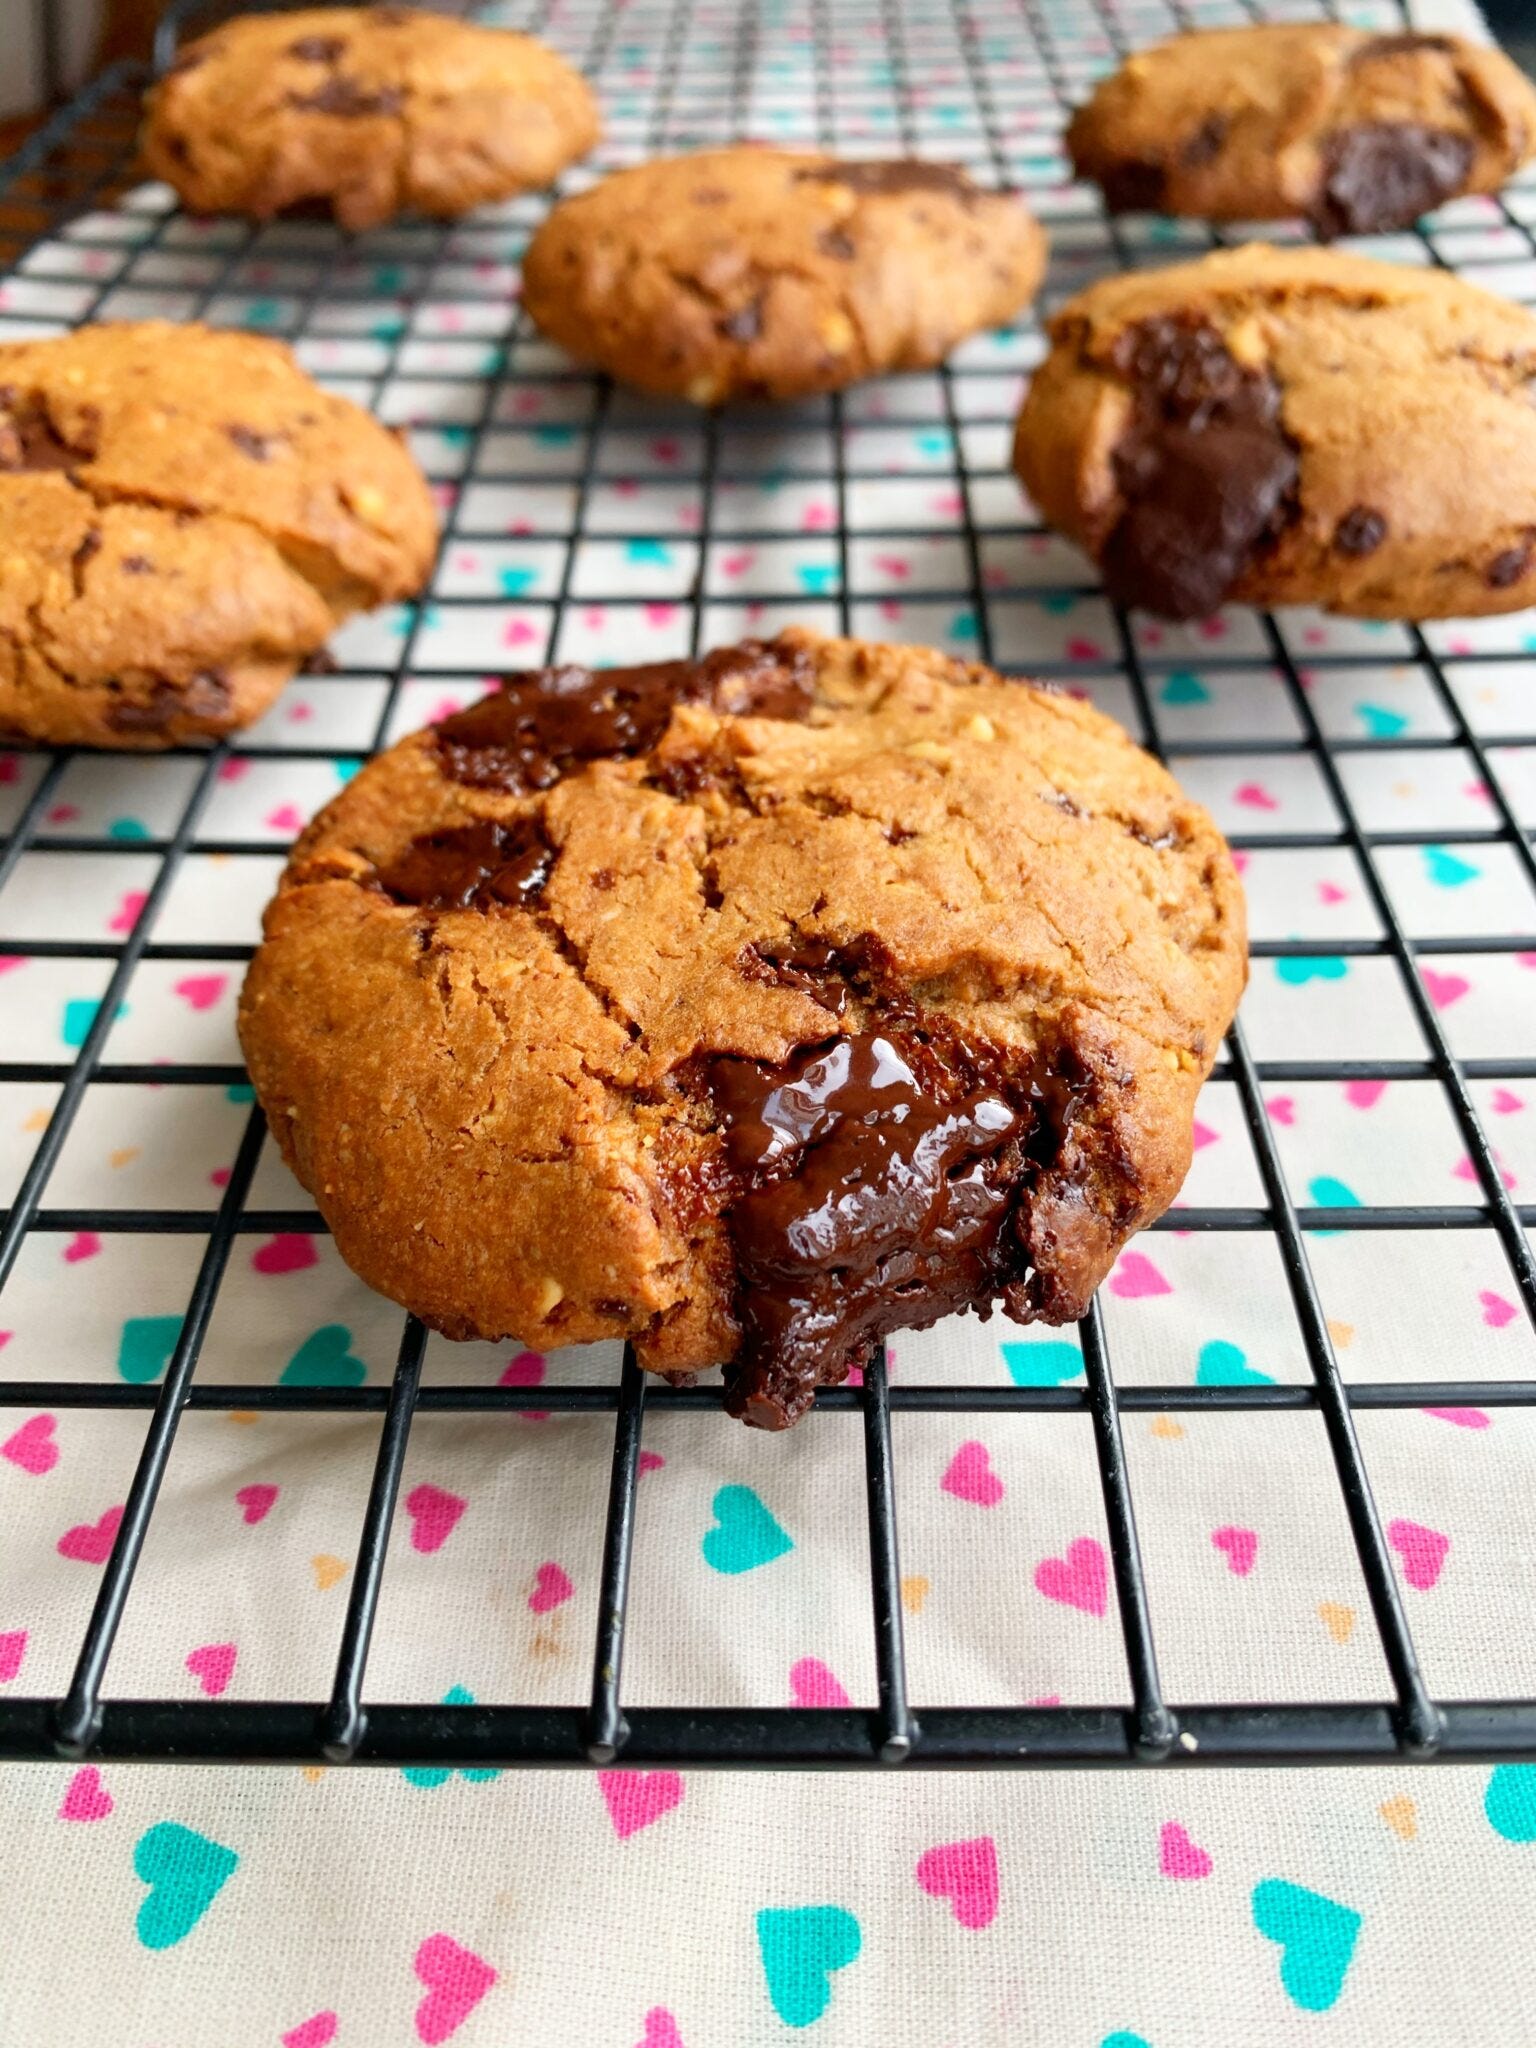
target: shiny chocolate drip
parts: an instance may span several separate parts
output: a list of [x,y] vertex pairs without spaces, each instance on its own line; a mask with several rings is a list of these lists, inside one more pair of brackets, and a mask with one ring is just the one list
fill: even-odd
[[647,751],[660,739],[678,703],[704,703],[729,714],[797,720],[805,717],[813,698],[814,666],[804,650],[777,643],[748,642],[693,660],[596,671],[573,665],[508,674],[501,689],[440,724],[436,742],[444,772],[460,783],[518,793],[549,788],[574,767],[591,759],[631,757]]
[[761,1428],[785,1429],[809,1406],[818,1385],[839,1382],[890,1330],[927,1325],[945,1314],[986,1302],[1026,1271],[1026,1256],[1011,1222],[1028,1163],[1024,1147],[1037,1119],[992,1086],[957,1074],[926,1042],[905,1032],[877,1029],[803,1049],[781,1066],[728,1057],[711,1062],[707,1079],[736,1193],[725,1214],[737,1261],[741,1347],[727,1371],[729,1410]]
[[505,823],[487,820],[416,837],[396,858],[380,867],[376,877],[379,886],[399,901],[429,908],[490,910],[500,906],[526,908],[539,896],[555,859],[537,818],[521,817]]

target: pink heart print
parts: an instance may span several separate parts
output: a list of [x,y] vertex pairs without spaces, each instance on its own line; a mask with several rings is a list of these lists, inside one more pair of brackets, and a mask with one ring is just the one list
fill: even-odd
[[71,1560],[100,1565],[109,1557],[125,1508],[119,1505],[106,1510],[96,1522],[74,1525],[61,1536],[56,1545],[58,1554]]
[[328,2048],[328,2044],[334,2040],[338,2027],[338,2016],[334,2011],[325,2009],[280,2036],[282,2048]]
[[220,1697],[227,1689],[233,1676],[237,1658],[237,1649],[233,1642],[202,1646],[189,1653],[185,1660],[185,1667],[196,1679],[202,1691],[210,1697]]
[[1205,1878],[1211,1874],[1213,1864],[1209,1853],[1194,1842],[1179,1822],[1167,1822],[1161,1828],[1159,1842],[1159,1867],[1162,1875],[1179,1880],[1192,1880]]
[[412,1523],[411,1540],[414,1550],[424,1553],[433,1553],[442,1547],[466,1509],[468,1501],[429,1483],[416,1485],[406,1497],[404,1505]]
[[257,1525],[265,1518],[278,1498],[280,1489],[277,1485],[268,1483],[252,1483],[238,1490],[234,1497],[242,1512],[246,1525]]
[[78,1263],[98,1255],[102,1248],[101,1238],[95,1233],[90,1231],[78,1231],[64,1248],[62,1255],[66,1263]]
[[1473,1408],[1432,1408],[1423,1409],[1424,1414],[1462,1428],[1474,1430],[1482,1430],[1491,1427],[1491,1418],[1483,1411]]
[[84,1766],[72,1776],[58,1812],[58,1818],[73,1822],[88,1823],[107,1818],[114,1811],[114,1801],[102,1782],[99,1770],[94,1766]]
[[0,1632],[0,1683],[7,1682],[15,1678],[20,1671],[28,1640],[28,1633],[25,1629]]
[[682,1801],[685,1781],[674,1771],[605,1770],[597,1773],[598,1783],[614,1829],[621,1841],[660,1820]]
[[1296,1107],[1294,1099],[1288,1096],[1278,1096],[1268,1100],[1265,1105],[1266,1113],[1271,1121],[1289,1128],[1294,1125],[1296,1117]]
[[1108,1578],[1106,1558],[1102,1547],[1094,1538],[1077,1538],[1069,1544],[1065,1558],[1048,1557],[1037,1565],[1034,1575],[1035,1588],[1049,1599],[1101,1617],[1108,1611]]
[[1493,1290],[1481,1290],[1478,1298],[1483,1311],[1483,1320],[1486,1325],[1496,1329],[1505,1327],[1516,1318],[1518,1311],[1514,1305]]
[[1241,806],[1271,812],[1279,809],[1279,804],[1273,793],[1264,786],[1255,782],[1246,782],[1234,790],[1234,801]]
[[802,1707],[829,1708],[846,1708],[854,1704],[835,1675],[825,1663],[813,1656],[798,1659],[791,1669],[790,1682],[793,1704]]
[[413,1972],[427,1988],[427,1996],[421,2000],[414,2015],[417,2038],[431,2048],[451,2037],[497,1981],[496,1969],[445,1933],[434,1934],[422,1942],[413,1959]]
[[303,813],[293,804],[289,803],[280,806],[267,815],[265,822],[268,828],[277,832],[291,835],[301,831],[305,821]]
[[312,1237],[303,1233],[279,1233],[258,1247],[251,1256],[251,1264],[256,1271],[268,1276],[283,1275],[317,1266],[319,1255]]
[[574,1598],[575,1589],[568,1575],[557,1562],[547,1561],[540,1564],[537,1571],[535,1587],[528,1600],[529,1609],[536,1614],[545,1614]]
[[1462,976],[1455,974],[1442,974],[1422,965],[1419,970],[1422,983],[1434,1006],[1438,1009],[1448,1008],[1470,991],[1471,984]]
[[216,1004],[228,985],[229,976],[223,974],[190,975],[174,983],[174,992],[185,1000],[193,1010],[201,1012],[210,1009]]
[[1414,1521],[1399,1518],[1390,1522],[1387,1529],[1388,1542],[1402,1560],[1403,1576],[1414,1590],[1430,1590],[1437,1584],[1451,1541],[1443,1534]]
[[1108,1283],[1111,1293],[1122,1299],[1148,1298],[1172,1294],[1172,1287],[1150,1258],[1139,1252],[1132,1251],[1121,1254]]
[[977,1931],[992,1925],[999,1906],[999,1870],[995,1841],[990,1835],[931,1847],[921,1855],[916,1867],[917,1882],[928,1895],[948,1899],[954,1919],[963,1927]]
[[1225,1554],[1229,1569],[1235,1576],[1246,1577],[1253,1568],[1258,1546],[1257,1533],[1250,1529],[1226,1525],[1212,1531],[1210,1540],[1214,1546]]
[[1354,1079],[1345,1084],[1345,1098],[1352,1107],[1363,1110],[1369,1110],[1379,1101],[1385,1092],[1388,1083],[1380,1080]]
[[662,1454],[649,1450],[642,1450],[639,1455],[638,1466],[639,1475],[643,1476],[650,1471],[662,1469],[666,1461]]
[[20,1469],[34,1476],[40,1476],[50,1472],[59,1461],[59,1450],[54,1438],[56,1419],[51,1413],[41,1413],[31,1417],[0,1445],[0,1455]]
[[675,2018],[666,2008],[654,2007],[648,2011],[645,2017],[645,2032],[642,2040],[636,2044],[636,2048],[684,2048],[683,2040]]
[[1496,1089],[1490,1099],[1491,1107],[1495,1113],[1503,1115],[1516,1114],[1525,1108],[1525,1100],[1506,1087]]
[[978,1440],[967,1440],[955,1453],[940,1481],[941,1488],[956,1498],[981,1507],[993,1507],[1002,1500],[1005,1490],[1003,1483],[992,1470],[987,1447]]

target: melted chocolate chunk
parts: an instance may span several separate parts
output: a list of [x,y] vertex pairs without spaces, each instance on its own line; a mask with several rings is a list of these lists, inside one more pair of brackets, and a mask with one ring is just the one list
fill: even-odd
[[270,460],[273,450],[284,439],[281,435],[261,433],[251,428],[237,424],[230,424],[225,427],[226,436],[237,449],[251,459],[263,463]]
[[1182,166],[1191,169],[1203,168],[1217,157],[1225,141],[1228,130],[1228,121],[1224,115],[1215,113],[1206,118],[1184,146],[1180,154]]
[[1471,137],[1415,122],[1377,122],[1337,130],[1323,141],[1324,186],[1314,220],[1320,232],[1327,235],[1368,233],[1407,227],[1462,189],[1473,158],[1474,146]]
[[1161,210],[1166,192],[1166,170],[1161,163],[1138,159],[1127,159],[1104,167],[1098,178],[1107,209],[1114,214],[1133,212],[1156,212]]
[[346,118],[394,114],[400,110],[404,99],[404,91],[396,86],[369,91],[348,75],[336,73],[310,94],[288,93],[286,102],[290,107]]
[[858,965],[826,940],[813,935],[799,938],[771,953],[754,944],[747,945],[738,961],[745,979],[785,987],[807,995],[835,1015],[842,1015],[848,1002],[848,977],[858,971]]
[[141,555],[133,554],[122,557],[119,566],[122,573],[138,576],[153,573],[153,562]]
[[198,672],[185,686],[163,679],[157,680],[147,698],[114,700],[106,715],[106,722],[112,730],[124,732],[163,732],[179,717],[210,719],[222,718],[229,709],[231,694],[227,679],[219,670]]
[[758,338],[762,331],[763,300],[759,297],[716,322],[717,331],[725,338],[742,342],[749,342]]
[[1350,68],[1355,69],[1381,58],[1431,51],[1446,54],[1454,54],[1457,46],[1451,37],[1428,33],[1405,32],[1377,36],[1357,51],[1351,60]]
[[1493,559],[1485,573],[1485,581],[1491,588],[1504,589],[1518,582],[1527,572],[1536,543],[1529,542],[1503,551]]
[[499,906],[528,907],[544,889],[555,858],[538,819],[523,816],[508,823],[487,820],[416,837],[402,853],[377,871],[377,884],[398,901],[430,908],[491,910]]
[[1357,505],[1344,515],[1336,527],[1332,543],[1335,550],[1347,556],[1362,557],[1374,553],[1388,534],[1388,523],[1384,515],[1369,506]]
[[702,702],[728,714],[802,720],[812,703],[813,666],[804,651],[774,643],[748,642],[716,651],[698,662],[678,661],[594,672],[576,665],[512,673],[504,678],[503,689],[445,720],[437,729],[437,744],[444,772],[458,782],[519,792],[549,788],[578,763],[601,758],[630,757],[647,751],[663,734],[676,704]]
[[1251,559],[1279,527],[1298,473],[1297,458],[1281,426],[1278,388],[1272,377],[1239,365],[1214,329],[1168,316],[1141,322],[1122,338],[1115,365],[1132,386],[1133,421],[1114,454],[1114,472],[1127,506],[1105,545],[1101,565],[1107,588],[1118,601],[1179,619],[1206,616],[1220,605]]
[[731,195],[727,188],[716,186],[703,186],[694,189],[690,196],[692,203],[712,207],[729,203]]
[[287,54],[299,60],[327,64],[336,62],[347,48],[344,38],[331,36],[306,36],[296,40],[288,46]]
[[726,1212],[739,1275],[740,1350],[728,1370],[728,1408],[759,1428],[782,1429],[799,1417],[819,1384],[839,1382],[881,1336],[990,1299],[1023,1270],[1024,1258],[1010,1223],[1026,1161],[1021,1144],[1032,1118],[987,1086],[968,1086],[921,1041],[881,1030],[802,1050],[781,1067],[728,1057],[712,1062],[708,1086],[723,1128],[727,1160],[742,1190]]
[[837,260],[852,260],[858,251],[851,237],[839,228],[829,228],[817,233],[817,245],[822,253]]
[[23,472],[68,471],[88,458],[88,451],[71,447],[59,436],[41,404],[17,403],[14,392],[0,389],[0,472]]
[[943,193],[970,205],[981,195],[980,190],[959,165],[910,159],[834,161],[796,171],[794,181],[835,184],[866,195],[896,195],[917,192]]

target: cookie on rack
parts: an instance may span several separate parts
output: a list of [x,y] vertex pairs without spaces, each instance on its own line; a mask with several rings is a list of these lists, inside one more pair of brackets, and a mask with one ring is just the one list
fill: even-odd
[[1536,150],[1536,89],[1499,49],[1446,34],[1369,32],[1335,23],[1293,23],[1193,31],[1133,54],[1073,115],[1065,139],[1078,176],[1099,183],[1111,211],[1149,210],[1212,220],[1259,220],[1304,215],[1325,236],[1400,229],[1457,195],[1497,191]]
[[292,208],[319,206],[352,232],[370,229],[407,210],[446,218],[545,184],[594,145],[601,129],[597,105],[584,81],[563,58],[531,37],[403,7],[325,8],[241,16],[186,45],[147,99],[142,145],[145,161],[194,211],[268,218]]
[[1422,619],[1517,610],[1536,601],[1536,316],[1445,272],[1384,264],[1334,250],[1253,246],[1177,266],[1106,278],[1064,305],[1050,322],[1051,352],[1032,380],[1015,432],[1015,468],[1044,517],[1088,549],[1112,598],[1176,618],[1205,616],[1229,599],[1263,605],[1305,603],[1368,619]]
[[1194,1100],[1233,1013],[1245,975],[1243,900],[1227,848],[1207,815],[1111,721],[1085,704],[925,650],[791,633],[687,661],[594,673],[572,666],[508,675],[499,691],[368,764],[295,845],[244,989],[239,1027],[248,1065],[283,1156],[320,1205],[343,1256],[368,1282],[447,1334],[551,1347],[602,1337],[632,1338],[643,1366],[676,1375],[724,1364],[733,1412],[781,1429],[888,1333],[999,1299],[1016,1320],[1078,1318],[1126,1238],[1170,1204],[1189,1166]]
[[92,326],[62,338],[0,345],[0,731],[44,741],[122,748],[157,747],[244,727],[261,714],[301,663],[348,613],[416,592],[431,568],[436,520],[427,485],[400,440],[353,404],[318,388],[281,343],[248,334],[149,322]]
[[855,161],[746,145],[643,163],[557,204],[535,235],[524,258],[523,302],[539,327],[558,344],[644,392],[710,405],[741,399],[790,399],[839,388],[871,375],[933,366],[967,335],[1011,319],[1033,295],[1044,267],[1044,233],[1014,195],[978,186],[959,166],[915,160]]

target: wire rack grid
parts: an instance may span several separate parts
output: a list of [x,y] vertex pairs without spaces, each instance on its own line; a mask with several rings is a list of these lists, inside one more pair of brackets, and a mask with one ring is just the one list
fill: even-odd
[[[533,659],[584,656],[592,612],[658,634],[657,654],[697,651],[741,629],[728,555],[760,535],[751,492],[816,484],[836,514],[816,527],[809,573],[758,596],[744,614],[755,631],[797,615],[867,635],[891,628],[1017,670],[1017,616],[1045,629],[1026,666],[1106,701],[1187,779],[1249,760],[1309,777],[1317,812],[1306,828],[1231,833],[1241,858],[1336,853],[1358,873],[1367,924],[1352,934],[1260,933],[1257,962],[1379,961],[1417,1036],[1413,1057],[1256,1058],[1236,1027],[1216,1074],[1234,1092],[1262,1194],[1247,1205],[1180,1206],[1161,1229],[1267,1237],[1278,1253],[1306,1382],[1168,1385],[1125,1377],[1097,1303],[1081,1328],[1083,1385],[892,1384],[880,1356],[857,1385],[821,1393],[816,1410],[861,1415],[877,1707],[634,1707],[620,1690],[643,1433],[673,1413],[715,1409],[718,1388],[651,1388],[628,1355],[614,1385],[475,1386],[424,1379],[425,1330],[406,1317],[390,1385],[221,1384],[196,1373],[234,1247],[266,1233],[323,1231],[311,1209],[257,1206],[264,1120],[253,1104],[216,1209],[50,1203],[50,1181],[91,1091],[154,1086],[242,1088],[236,1064],[115,1060],[108,1040],[133,977],[162,961],[242,962],[247,943],[158,935],[187,863],[208,856],[270,872],[275,836],[212,836],[204,827],[230,761],[314,763],[317,752],[269,721],[229,746],[187,751],[175,815],[131,847],[149,866],[133,912],[113,938],[14,936],[4,894],[35,861],[85,862],[124,851],[110,833],[69,832],[58,802],[78,755],[17,756],[0,871],[0,959],[100,961],[105,979],[68,1060],[0,1057],[0,1084],[55,1090],[0,1222],[0,1291],[33,1232],[178,1234],[207,1240],[162,1378],[144,1384],[66,1377],[0,1379],[5,1408],[147,1412],[147,1428],[69,1683],[61,1696],[0,1697],[0,1756],[452,1765],[972,1766],[1259,1763],[1536,1757],[1536,1698],[1436,1699],[1428,1688],[1355,1428],[1357,1410],[1536,1406],[1536,1380],[1445,1376],[1345,1381],[1309,1249],[1317,1232],[1487,1232],[1497,1242],[1520,1313],[1536,1321],[1535,1209],[1516,1203],[1477,1091],[1536,1077],[1536,1046],[1474,1058],[1455,1042],[1436,991],[1436,958],[1536,956],[1535,713],[1509,714],[1533,644],[1517,621],[1467,645],[1447,630],[1393,629],[1390,652],[1424,716],[1375,716],[1364,733],[1337,706],[1384,658],[1364,630],[1312,653],[1308,620],[1249,614],[1221,670],[1256,699],[1252,731],[1201,737],[1174,719],[1191,640],[1106,608],[1080,558],[1043,539],[1004,471],[1018,372],[1040,356],[1037,324],[963,351],[922,387],[919,470],[951,497],[931,582],[893,602],[870,552],[913,531],[880,523],[893,470],[880,404],[857,392],[797,411],[786,463],[779,422],[759,413],[671,421],[544,351],[514,306],[514,258],[543,202],[521,202],[487,224],[388,230],[363,252],[315,225],[198,228],[132,180],[139,74],[121,67],[98,80],[22,150],[0,183],[0,338],[149,310],[251,324],[289,336],[316,373],[390,414],[432,335],[436,421],[415,437],[449,514],[430,601],[339,639],[336,672],[304,679],[309,703],[343,707],[349,759],[419,722],[432,690],[484,687],[484,628]],[[1104,218],[1094,198],[1065,186],[1056,135],[1064,110],[1122,51],[1179,26],[1250,18],[1227,0],[1174,9],[1157,0],[769,1],[740,9],[678,0],[491,9],[567,49],[610,100],[604,166],[748,133],[868,154],[898,149],[963,159],[993,181],[1024,185],[1054,236],[1047,306],[1094,274],[1209,246],[1207,229]],[[514,1413],[535,1406],[615,1419],[589,1701],[579,1706],[393,1704],[364,1697],[370,1645],[413,1419],[429,1413]],[[1121,1424],[1125,1414],[1310,1409],[1319,1414],[1390,1680],[1390,1698],[1320,1704],[1170,1702],[1162,1685]],[[908,1696],[890,1417],[925,1410],[967,1415],[1085,1411],[1091,1423],[1131,1695],[1128,1707],[929,1706]],[[103,1698],[104,1681],[181,1418],[188,1410],[382,1414],[377,1452],[328,1699],[244,1701]],[[1277,1085],[1423,1083],[1440,1094],[1466,1151],[1464,1200],[1360,1203],[1335,1183],[1314,1181],[1298,1203],[1266,1093]],[[1385,254],[1464,267],[1517,297],[1536,299],[1536,185],[1444,214]],[[625,518],[614,464],[657,421],[678,439],[659,488],[687,506],[684,582],[650,604],[601,582],[604,561],[654,542],[653,500]],[[1514,915],[1426,930],[1406,905],[1393,857],[1461,860],[1471,849],[1507,862]],[[1433,758],[1476,778],[1484,821],[1450,831],[1381,822],[1358,772]],[[525,506],[541,568],[514,600],[455,582],[454,550],[505,537],[505,504]],[[552,434],[507,432],[533,379],[563,402]],[[1095,605],[1108,640],[1048,639],[1053,614]]]

